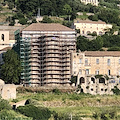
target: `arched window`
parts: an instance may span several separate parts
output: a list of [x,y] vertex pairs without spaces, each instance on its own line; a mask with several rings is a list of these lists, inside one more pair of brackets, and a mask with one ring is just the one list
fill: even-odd
[[94,32],[92,33],[97,35],[97,32],[96,31],[92,31]]
[[80,79],[80,84],[83,83],[85,83],[85,80],[82,76]]
[[4,42],[4,34],[3,35],[2,33],[1,38]]
[[95,80],[92,76],[91,80],[94,84],[95,82]]
[[84,34],[84,30],[83,29],[82,34]]
[[100,30],[99,33],[99,35],[102,35],[103,34]]
[[91,34],[91,32],[89,31],[87,31],[87,35]]

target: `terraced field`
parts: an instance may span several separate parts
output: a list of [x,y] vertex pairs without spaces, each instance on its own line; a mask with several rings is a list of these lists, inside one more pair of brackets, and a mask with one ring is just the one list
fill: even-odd
[[25,92],[23,93],[18,93],[17,96],[17,101],[20,101],[26,99],[31,99],[32,102],[37,106],[43,106],[48,108],[52,111],[55,111],[60,114],[67,114],[75,116],[79,116],[82,118],[87,119],[85,120],[90,119],[94,120],[94,116],[93,118],[94,113],[95,113],[99,114],[100,112],[113,111],[113,109],[116,113],[117,118],[115,118],[115,120],[119,120],[120,118],[120,95],[101,95],[103,96],[98,95],[94,96],[89,94],[85,94],[67,93],[57,93],[51,92],[47,93],[41,92],[43,93],[39,93],[33,92],[35,93],[29,92]]

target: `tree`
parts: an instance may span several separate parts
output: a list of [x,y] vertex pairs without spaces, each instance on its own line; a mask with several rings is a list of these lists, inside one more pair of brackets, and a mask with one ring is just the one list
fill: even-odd
[[4,63],[1,67],[1,77],[5,82],[6,83],[18,83],[19,81],[19,79],[21,71],[21,67],[20,60],[17,54],[14,50],[9,50],[3,55],[3,59]]
[[52,23],[53,22],[48,16],[44,16],[42,21],[40,22],[45,23]]
[[65,4],[63,9],[67,15],[70,15],[72,11],[72,8],[69,6],[71,5]]
[[23,18],[21,18],[20,20],[19,18],[19,23],[23,25],[27,24],[27,19]]

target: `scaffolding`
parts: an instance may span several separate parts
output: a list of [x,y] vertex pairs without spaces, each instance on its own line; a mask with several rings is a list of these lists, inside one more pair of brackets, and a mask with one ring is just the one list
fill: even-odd
[[30,62],[31,55],[31,51],[30,40],[32,39],[28,38],[21,38],[20,41],[20,54],[22,69],[21,76],[21,80],[22,80],[24,84],[29,84],[30,85],[31,84],[30,79],[31,81],[31,64],[30,66],[31,60]]
[[[76,49],[75,44],[76,46],[75,36],[75,32],[73,31],[64,31],[64,28],[63,31],[39,31],[41,30],[35,31],[23,31],[22,36],[24,38],[28,36],[31,38],[26,40],[25,39],[21,39],[21,57],[23,69],[23,72],[21,73],[21,77],[24,81],[28,82],[32,86],[41,86],[46,84],[49,85],[58,85],[69,84],[70,82],[71,73],[70,69],[70,53],[75,51]],[[29,68],[28,72],[27,69],[27,68]]]

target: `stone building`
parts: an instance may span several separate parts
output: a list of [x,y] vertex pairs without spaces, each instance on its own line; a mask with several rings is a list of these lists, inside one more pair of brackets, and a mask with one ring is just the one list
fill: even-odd
[[21,60],[23,61],[22,65],[24,70],[22,74],[21,72],[21,79],[24,83],[25,85],[34,86],[50,85],[55,86],[65,85],[65,86],[69,85],[71,76],[70,69],[71,66],[70,61],[70,53],[76,51],[76,45],[75,30],[73,30],[65,26],[58,24],[52,24],[35,23],[22,30],[22,37],[20,45],[21,46],[20,50]]
[[74,27],[75,29],[79,29],[80,31],[80,35],[84,36],[88,36],[90,34],[95,33],[97,35],[103,35],[106,31],[107,30],[112,28],[112,25],[110,24],[106,24],[106,23],[101,21],[97,21],[83,20],[78,20],[78,19],[74,21]]
[[120,73],[120,52],[118,51],[84,51],[86,52],[72,53],[71,56],[71,66],[72,64],[71,75],[73,76],[77,76],[77,82],[76,84],[81,86],[81,90],[86,93],[97,94],[112,94],[111,88],[112,89],[115,87],[113,86],[119,85],[120,81],[120,77],[119,79]]
[[82,3],[87,4],[91,4],[95,6],[98,6],[99,3],[98,0],[81,0]]
[[13,84],[5,84],[3,80],[0,80],[0,94],[3,100],[4,99],[8,99],[6,100],[11,99],[16,99],[16,86]]

